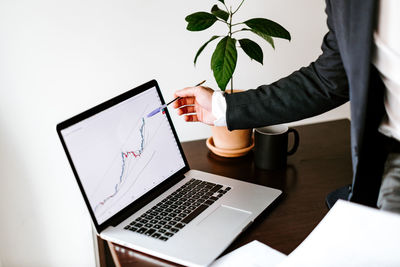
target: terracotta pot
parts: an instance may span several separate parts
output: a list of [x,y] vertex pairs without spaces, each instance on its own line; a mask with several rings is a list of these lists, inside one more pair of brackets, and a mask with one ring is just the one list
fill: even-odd
[[[247,153],[249,150],[244,148],[250,148],[253,142],[252,137],[252,129],[238,130],[229,131],[227,127],[221,127],[213,126],[212,128],[213,142],[213,146],[217,147],[217,152],[215,149],[213,152],[221,156],[226,156],[233,157],[242,155]],[[237,154],[233,152],[235,151],[242,150],[244,149],[247,151]],[[233,92],[240,92],[243,90],[233,90]],[[228,154],[221,152],[221,150],[228,152]],[[231,93],[231,90],[226,90],[227,93]]]
[[232,150],[236,150],[244,148],[249,147],[252,141],[251,135],[252,131],[251,129],[230,131],[225,127],[221,127],[213,126],[212,129],[213,138],[214,146],[218,148]]

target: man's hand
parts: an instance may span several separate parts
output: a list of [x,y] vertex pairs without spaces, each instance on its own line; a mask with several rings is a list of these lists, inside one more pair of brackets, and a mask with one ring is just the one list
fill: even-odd
[[199,121],[210,125],[214,125],[215,118],[212,113],[212,99],[213,91],[211,88],[200,86],[195,87],[190,87],[179,90],[175,92],[175,97],[183,97],[173,103],[173,107],[177,110],[178,115],[185,115],[184,120],[191,122],[195,122]]

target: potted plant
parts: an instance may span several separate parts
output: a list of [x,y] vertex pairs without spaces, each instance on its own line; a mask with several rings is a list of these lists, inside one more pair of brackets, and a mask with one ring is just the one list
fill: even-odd
[[[192,31],[202,31],[207,29],[216,23],[224,23],[227,27],[227,32],[222,35],[214,35],[200,47],[195,56],[194,61],[195,65],[198,58],[207,45],[219,39],[211,58],[211,67],[215,79],[220,89],[224,92],[230,81],[230,92],[233,93],[233,74],[235,70],[238,55],[237,50],[237,43],[245,54],[254,60],[263,65],[263,53],[261,47],[255,42],[247,38],[236,39],[239,33],[248,33],[257,35],[269,43],[274,49],[274,38],[282,38],[290,41],[291,37],[288,31],[276,22],[263,18],[254,18],[241,22],[233,23],[233,16],[238,12],[245,0],[241,1],[237,8],[233,9],[225,4],[225,0],[218,0],[219,3],[213,5],[210,12],[198,12],[188,15],[185,19],[187,22],[187,30]],[[215,152],[223,156],[235,156],[244,154],[242,153],[235,153],[235,151],[242,151],[247,152],[251,146],[251,129],[247,130],[236,130],[231,132],[225,127],[219,127],[213,126],[213,142],[212,146],[218,148]],[[219,5],[223,6],[221,9]],[[220,153],[222,151],[227,153]]]

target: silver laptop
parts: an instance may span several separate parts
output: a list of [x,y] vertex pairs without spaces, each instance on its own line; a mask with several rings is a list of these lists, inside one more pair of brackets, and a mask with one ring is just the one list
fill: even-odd
[[86,111],[57,125],[57,131],[92,219],[93,224],[101,238],[179,264],[193,266],[206,266],[219,256],[233,241],[242,232],[280,195],[281,191],[212,174],[190,169],[167,110],[150,117],[146,115],[164,103],[157,81],[153,80]]

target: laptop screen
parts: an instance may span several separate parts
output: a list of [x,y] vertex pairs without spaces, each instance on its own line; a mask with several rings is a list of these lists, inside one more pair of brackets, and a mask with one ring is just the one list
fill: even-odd
[[104,110],[86,118],[61,130],[61,134],[73,165],[98,224],[101,224],[177,172],[185,167],[185,161],[181,153],[166,113],[162,111],[151,117],[146,116],[163,103],[155,86],[109,107]]

